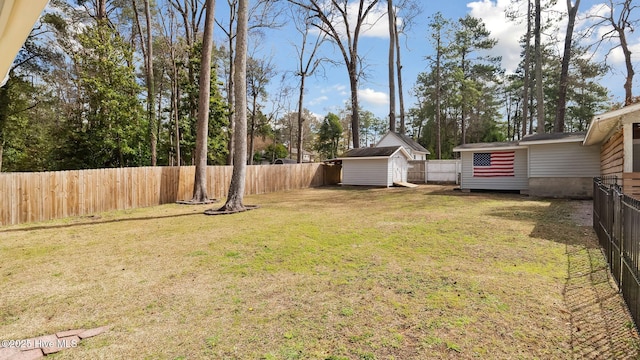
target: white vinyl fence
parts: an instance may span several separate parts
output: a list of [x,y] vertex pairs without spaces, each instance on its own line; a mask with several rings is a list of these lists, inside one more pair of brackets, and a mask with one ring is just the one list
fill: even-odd
[[426,172],[426,182],[429,183],[433,182],[440,183],[452,183],[459,184],[459,175],[461,172],[461,160],[431,160],[427,161]]

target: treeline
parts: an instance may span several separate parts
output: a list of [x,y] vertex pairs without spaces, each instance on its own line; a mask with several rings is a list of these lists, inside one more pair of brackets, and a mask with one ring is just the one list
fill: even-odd
[[[513,11],[506,15],[512,20],[526,23],[528,31],[521,37],[520,63],[514,74],[508,74],[500,67],[501,59],[490,55],[497,44],[481,21],[468,16],[460,19],[446,19],[439,12],[430,18],[428,37],[435,54],[427,58],[429,69],[419,75],[414,90],[420,105],[411,110],[413,135],[437,158],[451,158],[455,156],[451,149],[462,143],[513,141],[533,133],[586,131],[593,116],[608,109],[625,104],[612,104],[609,90],[600,84],[610,69],[606,62],[595,62],[594,49],[599,47],[601,51],[609,51],[606,46],[628,48],[624,35],[629,29],[629,24],[638,23],[631,18],[631,1],[609,2],[614,8],[603,6],[597,11],[587,12],[579,31],[575,23],[580,1],[569,2],[568,12],[559,14],[549,9],[556,2],[541,3],[529,1],[512,1]],[[559,34],[561,19],[567,22],[564,47],[558,46],[558,41],[539,41],[540,34]],[[628,83],[633,77],[632,62],[626,57]],[[625,86],[625,103],[634,102],[630,87]],[[589,43],[596,31],[604,35]],[[571,41],[573,37],[583,41]],[[545,21],[540,22],[540,14]]]
[[[550,42],[538,41],[540,34],[558,32],[559,20],[571,16],[571,11],[538,25],[536,15],[551,11],[531,0],[513,1],[512,21],[526,21],[529,31],[522,36],[521,62],[515,74],[506,75],[499,58],[491,55],[497,43],[479,18],[446,19],[439,12],[430,18],[421,47],[433,54],[425,59],[426,71],[410,81],[418,101],[405,115],[402,103],[398,119],[393,105],[387,118],[380,118],[358,105],[358,87],[366,57],[358,53],[357,38],[371,11],[390,12],[390,38],[395,39],[398,79],[401,73],[400,49],[405,29],[420,15],[419,2],[408,0],[399,1],[357,0],[327,4],[317,0],[254,0],[249,7],[250,50],[263,41],[267,28],[272,34],[288,22],[297,34],[298,69],[278,69],[271,59],[249,52],[246,75],[248,163],[270,162],[283,156],[302,161],[302,155],[310,153],[320,158],[332,158],[349,148],[374,144],[389,128],[407,132],[431,151],[433,158],[452,158],[452,148],[463,143],[514,140],[532,132],[584,131],[593,115],[611,106],[608,91],[598,83],[608,70],[607,64],[594,62],[583,42],[570,40],[568,53]],[[7,84],[0,88],[0,171],[34,171],[156,165],[192,165],[195,161],[196,136],[205,0],[52,0],[13,64]],[[216,43],[211,64],[210,109],[207,144],[208,164],[231,164],[235,116],[233,83],[238,0],[227,0],[222,8],[229,11],[224,17],[216,17],[216,33],[224,39]],[[325,64],[343,67],[351,87],[351,97],[342,110],[319,119],[304,107],[305,80]],[[612,2],[611,19],[599,11],[581,39],[597,30],[621,41],[637,21],[633,21],[631,1]],[[346,39],[333,25],[350,22],[352,36]],[[323,55],[321,49],[341,50],[332,58]],[[566,108],[561,127],[558,123],[559,104]],[[624,100],[632,99],[630,85]],[[279,81],[286,73],[291,74],[287,81]],[[576,11],[580,1],[572,2]],[[390,84],[394,67],[390,66]]]

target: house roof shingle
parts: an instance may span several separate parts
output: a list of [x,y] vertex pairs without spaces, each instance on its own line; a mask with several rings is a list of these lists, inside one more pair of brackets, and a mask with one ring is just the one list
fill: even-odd
[[453,151],[469,150],[474,149],[496,149],[500,148],[519,147],[518,141],[512,141],[510,142],[502,142],[480,143],[471,143],[460,145],[454,148]]
[[534,134],[525,136],[524,138],[520,140],[520,143],[532,142],[536,141],[547,141],[551,142],[556,141],[583,141],[587,132],[574,132],[572,133],[550,133]]
[[352,149],[347,152],[342,156],[343,158],[348,157],[388,157],[394,154],[402,146],[390,146],[388,147],[378,147],[356,148]]
[[404,134],[399,133],[395,133],[395,135],[396,135],[411,147],[414,151],[423,152],[429,154],[431,153],[425,148],[413,139],[410,137]]

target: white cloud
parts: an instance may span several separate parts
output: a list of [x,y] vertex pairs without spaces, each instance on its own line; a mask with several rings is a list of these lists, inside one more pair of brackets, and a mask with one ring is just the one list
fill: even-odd
[[[389,38],[389,24],[386,6],[379,2],[369,13],[363,24],[362,36],[380,38]],[[356,16],[358,12],[358,2],[354,2],[349,5],[350,7],[349,11],[353,14],[350,20],[351,24],[355,24]]]
[[[481,0],[471,2],[466,5],[470,8],[470,15],[474,17],[482,19],[486,27],[491,33],[491,37],[497,39],[498,43],[491,51],[492,56],[502,56],[502,65],[509,74],[516,70],[521,59],[520,54],[522,50],[519,43],[520,39],[526,32],[526,6],[520,6],[520,8],[515,8],[511,0]],[[543,38],[543,42],[554,41],[558,44],[557,48],[561,50],[564,39],[566,24],[566,19],[558,24],[560,31],[549,30],[549,34],[554,34],[555,40],[548,37]],[[549,12],[547,12],[542,16],[548,18],[542,20],[546,23],[550,21],[548,17],[559,13],[566,13],[566,4],[561,1],[556,3]],[[506,18],[505,12],[514,10],[523,15],[521,21],[514,21]],[[545,2],[550,0],[543,0],[543,7]]]
[[[608,63],[617,67],[619,66],[622,70],[625,65],[625,58],[623,53],[622,48],[619,47],[612,50],[608,57]],[[633,63],[640,61],[640,39],[634,44],[629,44],[629,49],[631,52],[631,58]]]
[[311,114],[316,120],[320,122],[323,121],[323,120],[325,116],[318,113],[312,112]]
[[350,93],[347,90],[347,89],[346,85],[338,84],[336,84],[332,86],[327,88],[323,88],[320,92],[323,94],[329,94],[342,96],[346,96]]
[[490,0],[470,2],[466,5],[470,8],[470,15],[477,18],[481,18],[490,32],[492,37],[498,39],[498,43],[492,51],[493,54],[502,56],[503,67],[509,72],[514,72],[516,69],[520,60],[520,52],[519,39],[526,31],[526,24],[520,24],[508,21],[505,17],[505,12],[510,5],[510,0],[499,0],[495,3]]
[[[361,30],[361,36],[366,37],[385,38],[389,38],[388,21],[386,9],[386,3],[378,2],[369,12],[363,23]],[[357,22],[357,18],[359,5],[359,1],[350,1],[347,6],[347,14],[349,23],[351,28],[350,31],[353,31]],[[333,25],[341,36],[346,33],[344,23],[338,14],[333,20]],[[370,4],[370,0],[367,0],[364,5],[364,10]],[[327,9],[331,6],[328,3],[324,5]]]
[[384,92],[380,92],[369,88],[367,88],[358,91],[359,98],[364,102],[374,106],[381,106],[388,105],[390,100],[388,94]]
[[309,101],[308,104],[308,105],[313,106],[320,104],[330,99],[328,97],[323,95],[323,96],[316,97],[316,98]]

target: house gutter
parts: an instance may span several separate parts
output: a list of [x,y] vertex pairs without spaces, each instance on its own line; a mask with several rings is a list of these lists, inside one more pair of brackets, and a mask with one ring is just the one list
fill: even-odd
[[0,56],[0,86],[4,85],[8,79],[8,75],[14,60],[41,14],[49,0],[0,0],[0,48],[2,51],[2,56]]

